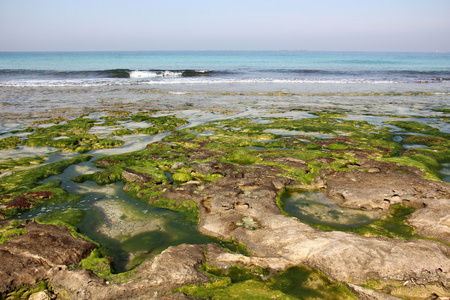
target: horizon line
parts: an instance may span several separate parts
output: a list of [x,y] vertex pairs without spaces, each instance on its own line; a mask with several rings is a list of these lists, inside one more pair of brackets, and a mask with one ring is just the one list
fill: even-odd
[[252,49],[235,49],[221,50],[217,49],[213,50],[201,49],[192,50],[194,49],[176,50],[169,50],[164,50],[0,50],[0,53],[18,53],[22,52],[35,53],[57,53],[70,52],[74,53],[113,52],[367,52],[390,53],[449,53],[450,50],[440,50],[416,51],[394,50],[320,50],[298,49],[274,49],[270,50]]

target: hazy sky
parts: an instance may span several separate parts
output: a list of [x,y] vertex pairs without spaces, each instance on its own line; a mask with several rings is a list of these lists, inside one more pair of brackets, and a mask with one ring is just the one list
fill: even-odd
[[138,50],[337,50],[390,51],[450,51],[450,0],[219,0],[11,0],[0,0],[0,51]]

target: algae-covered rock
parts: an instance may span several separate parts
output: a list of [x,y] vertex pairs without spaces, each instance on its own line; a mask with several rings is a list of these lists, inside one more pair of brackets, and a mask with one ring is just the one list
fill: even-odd
[[[112,284],[95,276],[86,270],[70,269],[55,270],[50,283],[55,294],[63,296],[67,299],[147,299],[151,297],[159,299],[165,299],[164,295],[174,289],[187,284],[197,284],[206,283],[210,280],[204,273],[198,270],[199,266],[205,262],[204,250],[204,246],[198,245],[187,245],[183,244],[175,247],[170,247],[154,258],[146,261],[141,266],[137,267],[129,282],[118,284]],[[166,299],[171,299],[170,296]]]
[[16,148],[18,144],[19,144],[21,140],[20,137],[16,136],[11,136],[6,138],[0,139],[0,150],[7,149]]
[[190,181],[192,178],[189,174],[185,173],[182,173],[178,172],[174,174],[173,173],[172,177],[175,182],[183,183],[186,182]]
[[[64,226],[48,225],[39,224],[33,221],[26,221],[15,226],[18,228],[23,228],[24,232],[20,235],[14,237],[0,245],[0,259],[2,262],[0,265],[0,295],[5,295],[23,285],[33,285],[40,281],[50,279],[49,271],[54,267],[61,266],[76,266],[81,260],[89,255],[91,251],[97,247],[97,245],[86,240],[72,236],[71,231]],[[9,220],[0,224],[2,228],[11,224]]]

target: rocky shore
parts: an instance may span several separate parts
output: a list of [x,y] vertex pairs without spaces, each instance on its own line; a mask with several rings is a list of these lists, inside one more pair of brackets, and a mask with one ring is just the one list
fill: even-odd
[[[6,299],[17,297],[38,299],[238,299],[337,299],[449,299],[450,292],[450,184],[440,180],[437,171],[449,158],[450,135],[424,123],[406,120],[386,121],[383,128],[368,122],[351,120],[341,111],[309,111],[308,118],[228,118],[189,127],[186,120],[173,116],[163,118],[150,111],[111,115],[103,120],[115,135],[104,139],[89,132],[96,122],[85,118],[35,131],[27,138],[12,141],[17,148],[20,144],[55,145],[47,136],[63,130],[79,144],[60,140],[57,146],[68,151],[85,152],[122,146],[114,140],[122,135],[169,133],[162,141],[152,143],[140,151],[110,155],[99,155],[91,162],[100,170],[70,178],[78,184],[95,181],[98,185],[121,183],[126,194],[148,205],[178,212],[184,216],[186,224],[196,223],[198,231],[217,240],[205,244],[191,243],[174,244],[127,272],[115,274],[111,267],[114,263],[103,246],[80,233],[77,227],[86,218],[80,208],[40,216],[33,220],[21,217],[25,212],[65,202],[69,198],[76,204],[81,198],[68,192],[56,181],[41,181],[63,171],[66,167],[90,160],[90,156],[71,161],[65,165],[38,165],[31,176],[30,169],[19,170],[0,178],[1,209],[0,234],[0,296]],[[167,231],[170,226],[162,219],[129,218],[113,200],[93,202],[92,208],[100,212],[103,223],[95,228],[97,233],[120,242],[146,232]],[[337,208],[363,212],[376,212],[379,217],[357,225],[331,223],[305,209],[299,216],[285,209],[282,193],[294,193],[318,191]],[[128,121],[148,122],[149,127],[140,127],[139,133],[120,127]],[[422,137],[413,141],[424,146],[410,149],[411,137]],[[28,205],[17,206],[20,200]],[[310,218],[302,219],[309,212]]]

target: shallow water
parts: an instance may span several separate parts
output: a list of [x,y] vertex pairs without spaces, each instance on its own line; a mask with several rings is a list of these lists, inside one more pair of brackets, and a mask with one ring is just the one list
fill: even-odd
[[136,266],[144,260],[157,254],[170,246],[185,243],[206,243],[216,241],[199,233],[196,229],[196,224],[185,222],[182,215],[176,212],[153,207],[128,196],[123,190],[123,184],[119,183],[101,186],[91,181],[80,184],[70,180],[77,175],[93,173],[99,170],[90,161],[70,166],[61,174],[47,178],[44,182],[56,180],[62,181],[61,187],[70,193],[82,195],[83,199],[75,203],[70,202],[34,209],[21,215],[21,218],[35,218],[47,213],[55,211],[64,211],[68,209],[76,209],[84,211],[86,215],[83,221],[77,225],[81,233],[106,247],[109,254],[114,260],[113,267],[116,272],[123,272]]
[[450,183],[450,163],[444,163],[443,162],[442,167],[439,171],[439,172],[442,177],[441,178],[442,181]]
[[315,192],[308,191],[304,192],[287,192],[282,195],[283,210],[302,221],[315,224],[326,224],[341,228],[350,228],[369,223],[374,220],[380,217],[380,213],[376,212],[362,211],[354,209],[342,208],[333,203],[326,195],[320,192]]

